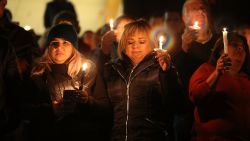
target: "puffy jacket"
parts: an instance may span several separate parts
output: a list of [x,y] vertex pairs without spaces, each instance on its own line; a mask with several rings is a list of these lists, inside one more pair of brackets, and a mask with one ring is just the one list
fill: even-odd
[[173,100],[173,95],[178,91],[178,84],[175,72],[172,68],[164,72],[155,58],[154,53],[150,53],[137,65],[133,67],[129,58],[125,54],[122,60],[117,60],[106,65],[104,69],[104,76],[110,100],[113,107],[114,117],[114,125],[112,131],[112,140],[119,141],[130,141],[134,140],[153,141],[159,141],[168,139],[172,140],[172,118],[173,112],[172,108]]

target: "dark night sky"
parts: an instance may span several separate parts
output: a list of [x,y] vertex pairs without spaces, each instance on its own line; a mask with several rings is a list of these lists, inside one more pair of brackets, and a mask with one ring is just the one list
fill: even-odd
[[[176,10],[180,12],[181,12],[182,6],[185,1],[186,0],[123,0],[124,4],[124,13],[130,16],[137,18],[147,18],[151,15],[162,15],[168,10]],[[212,2],[211,5],[211,11],[213,15],[213,18],[218,18],[223,17],[223,20],[224,18],[226,22],[242,22],[240,21],[246,22],[250,24],[250,1],[248,0],[208,0]]]

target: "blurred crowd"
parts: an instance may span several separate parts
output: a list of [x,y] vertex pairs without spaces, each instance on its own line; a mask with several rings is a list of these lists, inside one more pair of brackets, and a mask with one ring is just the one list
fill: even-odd
[[[5,8],[8,0],[0,0],[0,60],[1,64],[0,71],[0,141],[9,141],[71,140],[76,141],[84,140],[89,141],[109,140],[116,141],[237,141],[250,141],[250,133],[250,25],[249,14],[242,8],[243,15],[228,4],[218,0],[186,0],[181,5],[181,9],[174,4],[172,8],[160,13],[152,11],[149,15],[140,17],[126,13],[118,17],[112,22],[105,24],[96,31],[90,30],[81,31],[78,16],[82,13],[77,13],[73,4],[66,0],[54,0],[47,3],[44,15],[44,26],[47,30],[41,35],[36,34],[35,29],[26,29],[18,25],[18,22],[12,20],[14,13]],[[166,7],[171,7],[171,2],[169,2]],[[242,2],[239,6],[246,4]]]

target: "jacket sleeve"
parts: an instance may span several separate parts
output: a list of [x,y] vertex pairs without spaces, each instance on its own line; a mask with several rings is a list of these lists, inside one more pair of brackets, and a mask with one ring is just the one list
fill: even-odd
[[0,122],[1,128],[0,126],[0,131],[8,132],[13,130],[18,126],[19,122],[20,111],[19,106],[19,84],[20,81],[17,69],[15,60],[15,56],[12,49],[9,45],[7,40],[2,40],[4,39],[0,38],[1,44],[0,54],[1,58],[0,61],[1,65],[0,70],[0,115],[1,119]]
[[211,90],[209,86],[206,81],[206,80],[209,76],[211,73],[212,72],[208,70],[205,63],[197,69],[193,75],[190,80],[189,91],[189,96],[192,102],[197,104],[200,100],[201,101],[204,97],[205,96],[211,92]]
[[90,108],[94,114],[96,114],[100,116],[110,117],[112,113],[112,109],[110,101],[108,97],[107,88],[106,88],[103,76],[99,73],[98,72],[95,83],[93,86],[93,93],[89,96],[88,101]]
[[174,68],[170,68],[169,70],[165,71],[160,70],[160,79],[162,86],[162,90],[164,94],[163,101],[164,99],[163,103],[165,107],[166,113],[165,111],[166,115],[167,129],[169,136],[168,136],[170,140],[174,140],[173,120],[177,107],[176,104],[176,98],[174,98],[178,95],[181,95],[182,93],[181,83],[180,82],[177,73]]
[[166,95],[165,99],[166,105],[166,106],[170,108],[169,110],[173,113],[173,106],[176,107],[176,97],[179,95],[184,95],[183,86],[178,75],[178,73],[173,66],[170,69],[165,72],[161,71],[160,75],[161,81],[163,84],[162,90]]

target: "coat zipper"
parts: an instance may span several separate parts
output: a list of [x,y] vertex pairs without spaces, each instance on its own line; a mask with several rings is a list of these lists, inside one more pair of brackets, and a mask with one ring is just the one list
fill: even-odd
[[[124,76],[123,76],[119,70],[117,70],[113,65],[113,67],[119,74],[124,80],[127,86],[126,94],[127,96],[127,102],[126,107],[127,111],[126,116],[126,120],[125,124],[126,126],[126,130],[125,141],[129,140],[128,139],[128,126],[129,110],[129,100],[130,102],[129,92],[131,81],[142,71],[140,71],[134,75],[134,78],[133,76],[131,80],[131,77],[134,70],[137,66],[137,65],[133,67],[129,75],[128,81],[127,82]],[[141,70],[144,70],[150,66],[154,64],[155,63],[152,63],[148,65],[144,68]]]
[[127,97],[127,108],[126,123],[126,132],[125,141],[129,140],[128,139],[128,125],[129,111],[129,106],[130,102],[129,104],[130,98],[129,91],[132,78],[131,80],[131,76],[133,72],[136,67],[137,66],[134,66],[131,71],[129,77],[127,85],[127,89],[126,93]]

